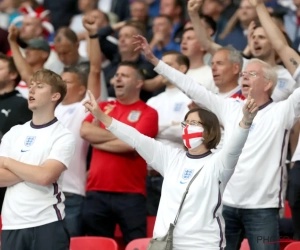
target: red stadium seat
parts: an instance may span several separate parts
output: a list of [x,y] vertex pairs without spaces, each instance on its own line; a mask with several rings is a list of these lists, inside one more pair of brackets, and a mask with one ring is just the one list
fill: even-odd
[[285,201],[284,208],[284,217],[287,218],[292,218],[291,210],[289,205],[288,201]]
[[300,242],[292,242],[294,243],[290,243],[290,244],[286,246],[284,250],[299,250],[300,248]]
[[249,247],[248,240],[246,239],[244,239],[241,245],[240,250],[250,250],[250,245]]
[[153,236],[153,232],[156,219],[156,216],[147,216],[147,236],[148,238],[152,238]]
[[125,250],[146,250],[148,246],[151,239],[152,238],[143,238],[141,239],[137,239],[132,241],[127,245]]
[[71,238],[70,250],[118,250],[118,246],[115,240],[109,238],[101,237],[91,237],[85,236],[87,237],[75,237]]

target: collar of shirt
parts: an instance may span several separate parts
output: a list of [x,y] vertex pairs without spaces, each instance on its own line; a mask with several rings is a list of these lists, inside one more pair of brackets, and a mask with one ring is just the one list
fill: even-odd
[[0,96],[0,100],[8,99],[9,98],[13,96],[15,96],[21,93],[18,92],[20,91],[14,90],[13,91],[6,93],[5,93],[1,95]]

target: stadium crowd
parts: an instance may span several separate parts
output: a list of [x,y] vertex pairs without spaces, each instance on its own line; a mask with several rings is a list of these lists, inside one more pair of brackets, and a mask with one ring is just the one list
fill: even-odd
[[[170,223],[174,221],[187,183],[197,176],[186,198],[174,229],[174,250],[212,249],[238,250],[245,238],[252,250],[279,250],[282,237],[291,241],[300,241],[300,122],[300,0],[6,0],[1,0],[0,5],[0,141],[0,197],[3,250],[9,249],[66,249],[61,245],[50,245],[65,232],[68,243],[69,237],[92,236],[115,238],[116,226],[121,230],[123,247],[136,239],[150,237],[147,233],[147,217],[153,216],[157,219],[154,228],[153,238],[161,238],[166,234]],[[42,240],[31,248],[25,240],[32,237],[29,229],[50,224],[34,236]],[[198,141],[188,129],[193,127],[201,137]],[[251,116],[250,105],[258,106],[258,111]],[[59,95],[48,99],[53,88]],[[46,239],[52,229],[58,233]],[[30,150],[35,152],[29,157],[23,156]],[[46,95],[46,86],[51,86],[52,90]],[[35,171],[39,166],[46,170]],[[292,216],[285,216],[290,209]]]

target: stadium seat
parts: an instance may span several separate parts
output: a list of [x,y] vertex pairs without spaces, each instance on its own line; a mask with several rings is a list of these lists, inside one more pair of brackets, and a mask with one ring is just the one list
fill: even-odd
[[248,240],[246,239],[244,239],[241,245],[240,250],[250,250],[250,245],[249,247]]
[[143,238],[141,239],[137,239],[132,241],[127,245],[125,250],[146,250],[148,246],[151,239],[152,238]]
[[284,250],[299,250],[300,248],[300,242],[292,242],[294,243],[290,243],[290,244],[286,246]]
[[75,237],[71,238],[70,250],[118,250],[118,246],[115,240],[109,238],[101,237],[90,237],[87,236],[83,237]]
[[284,208],[284,217],[287,218],[292,218],[291,210],[289,205],[288,201],[285,201]]

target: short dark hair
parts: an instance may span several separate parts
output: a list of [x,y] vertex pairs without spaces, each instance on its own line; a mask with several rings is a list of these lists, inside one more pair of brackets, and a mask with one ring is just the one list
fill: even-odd
[[8,56],[0,52],[0,60],[5,61],[9,64],[8,65],[9,73],[12,73],[17,75],[15,79],[14,80],[15,86],[14,84],[15,88],[19,83],[21,81],[21,77],[18,71],[14,62],[14,61],[13,57]]
[[118,69],[121,66],[125,66],[133,68],[136,72],[136,75],[137,79],[142,80],[146,79],[145,78],[143,71],[142,71],[136,63],[128,61],[124,61],[120,63],[119,62]]
[[169,16],[162,14],[160,14],[156,16],[155,15],[154,19],[159,18],[163,18],[167,19],[168,22],[172,25],[173,25],[173,21],[172,20]]
[[132,27],[136,29],[138,34],[142,36],[145,36],[146,31],[146,27],[145,26],[142,22],[134,20],[129,20],[127,21],[126,22],[126,23],[121,29],[125,27]]
[[176,57],[176,62],[180,65],[185,65],[187,68],[188,71],[190,64],[188,57],[177,51],[173,50],[170,50],[165,52],[164,51],[163,56],[170,55],[175,55]]
[[190,110],[185,116],[184,120],[186,120],[189,115],[190,114],[196,112],[201,120],[202,125],[204,129],[203,136],[204,140],[203,142],[207,149],[212,150],[210,149],[215,149],[219,143],[221,138],[221,130],[219,121],[216,115],[210,111],[207,110],[202,108],[197,108]]
[[87,88],[88,76],[88,74],[85,69],[83,69],[79,66],[72,66],[70,67],[65,67],[63,73],[71,73],[76,74],[79,80],[80,84]]
[[63,27],[59,29],[58,30],[54,39],[54,42],[58,42],[57,43],[61,42],[62,39],[65,38],[71,42],[72,44],[78,43],[78,38],[76,34],[73,30],[68,27]]
[[214,35],[217,29],[217,24],[213,19],[212,17],[202,14],[200,14],[200,19],[203,19],[206,24],[213,30],[213,34],[211,35]]

